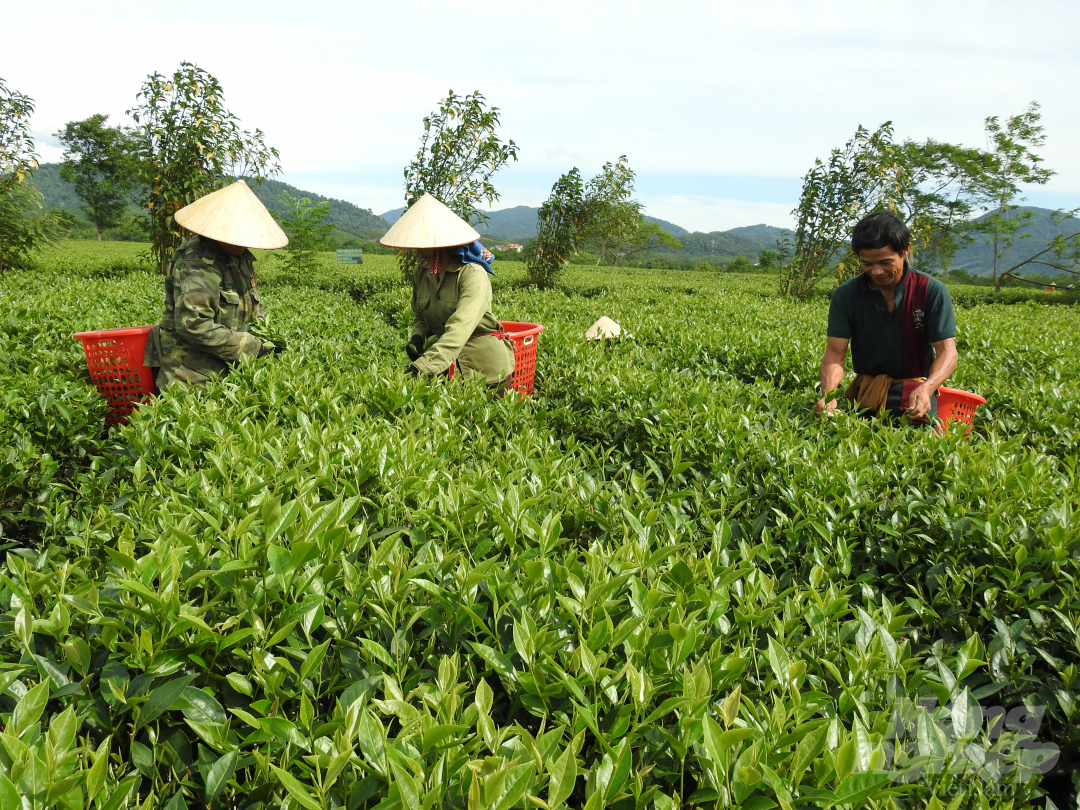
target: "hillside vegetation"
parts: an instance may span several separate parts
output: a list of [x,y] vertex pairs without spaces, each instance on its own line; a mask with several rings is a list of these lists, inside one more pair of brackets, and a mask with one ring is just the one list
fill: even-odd
[[[281,272],[274,254],[259,257],[259,288],[289,352],[243,363],[226,379],[199,389],[177,388],[138,409],[130,425],[106,434],[103,403],[89,383],[74,331],[156,322],[162,306],[161,279],[137,261],[141,246],[73,241],[46,255],[36,271],[1,275],[0,514],[6,560],[0,591],[0,803],[35,807],[396,808],[832,808],[1014,808],[1036,806],[1045,787],[1066,807],[1077,758],[1077,667],[1080,663],[1080,334],[1077,307],[1058,294],[957,287],[960,365],[952,384],[985,395],[968,439],[866,421],[847,411],[828,421],[811,414],[828,300],[778,299],[767,276],[570,267],[561,286],[542,292],[522,286],[521,266],[500,264],[494,282],[498,317],[541,323],[534,398],[494,400],[481,386],[404,378],[410,300],[392,257],[373,257],[361,268],[334,265],[332,253],[302,280]],[[606,313],[636,337],[597,345],[583,342],[584,328]]]

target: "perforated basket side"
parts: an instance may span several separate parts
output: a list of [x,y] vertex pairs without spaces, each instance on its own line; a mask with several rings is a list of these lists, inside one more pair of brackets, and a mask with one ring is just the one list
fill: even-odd
[[533,394],[537,352],[537,345],[540,333],[544,331],[544,327],[534,323],[502,321],[500,325],[514,344],[515,368],[511,378],[511,388],[526,396]]
[[947,434],[947,425],[950,420],[961,423],[966,434],[970,428],[978,405],[985,404],[985,399],[975,394],[957,389],[941,387],[938,392],[937,404],[938,408],[938,433],[942,435]]
[[[533,390],[537,350],[536,336],[511,337],[514,342],[515,366],[511,380],[513,389],[528,396],[532,394]],[[528,338],[532,338],[527,345],[524,341]]]
[[104,330],[76,335],[82,342],[91,380],[110,407],[105,421],[110,425],[126,423],[128,417],[136,405],[149,399],[156,392],[152,370],[143,365],[143,353],[150,326],[131,329]]

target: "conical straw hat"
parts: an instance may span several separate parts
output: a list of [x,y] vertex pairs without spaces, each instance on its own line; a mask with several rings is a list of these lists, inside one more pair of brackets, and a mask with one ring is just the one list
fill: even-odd
[[[624,335],[623,331],[618,323],[606,316],[603,316],[598,320],[586,331],[585,335],[586,341],[615,338]],[[627,331],[626,337],[633,337]]]
[[224,188],[211,193],[180,209],[174,215],[175,221],[184,228],[200,235],[223,243],[251,248],[269,249],[282,248],[289,244],[287,236],[268,211],[242,179]]
[[480,235],[467,223],[432,195],[426,193],[410,207],[380,240],[381,244],[392,247],[408,249],[419,249],[452,247],[471,243],[479,239]]

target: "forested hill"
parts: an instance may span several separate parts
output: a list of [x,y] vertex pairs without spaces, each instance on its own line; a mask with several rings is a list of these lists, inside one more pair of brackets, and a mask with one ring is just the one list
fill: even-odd
[[[295,198],[307,198],[316,203],[326,201],[330,203],[330,220],[337,225],[336,236],[374,238],[384,234],[390,225],[367,209],[363,209],[346,201],[322,196],[279,181],[267,179],[260,184],[251,184],[255,194],[271,212],[281,214],[283,210],[279,200],[280,193],[285,190]],[[82,202],[76,194],[72,185],[61,178],[59,172],[60,164],[46,163],[33,173],[32,184],[44,197],[43,204],[47,210],[65,210],[80,217],[84,216]]]
[[369,209],[361,208],[352,203],[343,200],[325,197],[312,192],[300,190],[288,184],[268,178],[259,185],[252,185],[252,189],[269,210],[280,215],[283,211],[278,198],[282,191],[286,191],[295,198],[307,198],[316,203],[326,201],[330,202],[330,220],[336,224],[338,236],[346,232],[352,235],[361,235],[369,238],[380,236],[389,228],[389,223],[376,215]]
[[717,231],[708,233],[696,232],[677,236],[683,247],[682,256],[745,256],[755,260],[763,250],[776,250],[776,240],[785,232],[782,228],[761,224],[736,228],[725,231]]

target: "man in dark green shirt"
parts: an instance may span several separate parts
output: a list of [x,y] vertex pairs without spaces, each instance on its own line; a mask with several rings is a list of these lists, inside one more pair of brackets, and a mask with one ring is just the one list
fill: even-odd
[[827,398],[844,379],[846,353],[850,341],[853,367],[857,377],[845,393],[867,410],[907,417],[920,424],[936,416],[936,392],[956,368],[955,318],[947,288],[940,281],[908,268],[906,259],[910,252],[910,232],[899,218],[886,211],[865,216],[852,231],[852,250],[859,258],[863,273],[836,288],[830,304],[827,347],[821,363],[821,397],[814,406],[815,412],[831,413],[838,402]]

